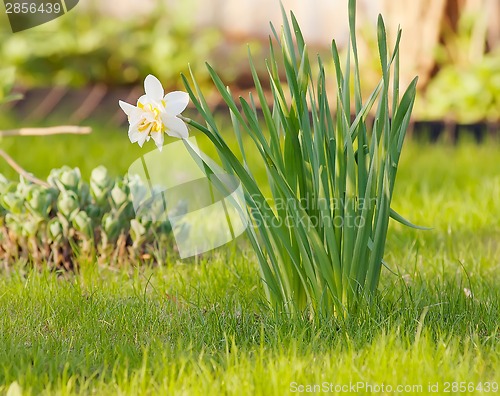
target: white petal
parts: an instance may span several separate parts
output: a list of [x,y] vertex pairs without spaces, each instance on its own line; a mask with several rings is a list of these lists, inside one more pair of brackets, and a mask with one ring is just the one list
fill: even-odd
[[119,105],[125,113],[126,115],[130,117],[134,111],[135,110],[137,110],[138,109],[134,106],[126,102],[120,100],[119,103]]
[[188,138],[189,134],[188,129],[186,125],[183,121],[176,117],[170,117],[166,115],[162,114],[162,120],[166,128],[166,133],[170,136],[184,139]]
[[137,103],[138,109],[142,112],[152,112],[152,109],[156,108],[161,109],[163,108],[162,101],[157,101],[146,95],[143,95],[138,99]]
[[146,140],[148,140],[149,135],[151,128],[151,126],[147,129],[143,131],[139,131],[139,127],[142,122],[142,120],[140,120],[136,123],[130,125],[128,134],[129,138],[132,143],[138,142],[139,146],[143,147],[142,146]]
[[166,104],[165,109],[165,113],[170,116],[175,116],[179,114],[184,111],[187,106],[189,102],[189,95],[185,92],[179,91],[169,92],[166,96],[165,94],[164,100]]
[[131,143],[134,143],[138,141],[140,137],[141,133],[137,128],[138,124],[133,124],[135,125],[131,125],[128,132],[129,140],[130,138]]
[[145,92],[148,97],[156,101],[161,101],[163,98],[164,94],[164,90],[160,81],[154,76],[150,74],[146,78],[144,84]]
[[154,132],[150,134],[152,135],[151,136],[159,150],[160,151],[162,150],[164,139],[164,133],[162,132]]
[[130,125],[138,123],[143,117],[144,111],[137,107],[133,107],[133,109],[128,109],[126,110],[130,110],[128,115],[127,113],[129,123]]
[[153,104],[156,102],[146,95],[143,95],[138,99],[137,104],[138,107],[140,103],[141,104],[144,106],[145,106],[149,104]]
[[143,116],[144,111],[138,108],[135,108],[132,112],[128,117],[129,123],[131,124],[135,124],[140,122]]
[[145,132],[140,132],[140,135],[138,141],[139,146],[142,147],[146,140],[148,140],[148,136],[150,135]]
[[156,120],[155,114],[151,112],[144,112],[143,114],[143,118],[149,123],[155,122]]

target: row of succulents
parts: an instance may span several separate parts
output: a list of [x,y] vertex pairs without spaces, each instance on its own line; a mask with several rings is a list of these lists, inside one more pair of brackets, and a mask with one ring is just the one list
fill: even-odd
[[52,170],[47,180],[47,185],[41,185],[28,182],[21,177],[19,182],[9,181],[0,174],[0,261],[7,263],[21,259],[27,259],[36,263],[44,263],[69,269],[74,267],[76,254],[96,257],[102,262],[119,262],[132,259],[153,259],[157,257],[158,247],[168,243],[171,230],[170,223],[161,214],[165,212],[160,199],[142,206],[148,210],[134,210],[133,199],[136,203],[147,199],[147,190],[139,177],[111,177],[105,167],[99,166],[92,171],[89,183],[84,181],[78,168],[65,167]]

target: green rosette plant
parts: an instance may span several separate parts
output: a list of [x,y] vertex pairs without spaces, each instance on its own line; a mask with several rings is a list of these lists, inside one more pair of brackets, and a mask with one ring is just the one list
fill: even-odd
[[[105,167],[99,166],[92,171],[89,184],[82,178],[79,169],[65,166],[59,169],[53,169],[44,185],[35,184],[21,177],[19,182],[10,181],[0,174],[0,260],[24,259],[72,269],[76,255],[97,254],[100,262],[109,262],[109,257],[114,257],[117,262],[124,262],[131,258],[136,258],[146,254],[152,256],[158,243],[168,243],[168,236],[171,230],[167,221],[156,219],[153,212],[135,214],[131,192],[135,192],[134,199],[141,201],[147,198],[147,189],[139,178],[121,177],[111,177]],[[161,234],[166,238],[157,238]]]

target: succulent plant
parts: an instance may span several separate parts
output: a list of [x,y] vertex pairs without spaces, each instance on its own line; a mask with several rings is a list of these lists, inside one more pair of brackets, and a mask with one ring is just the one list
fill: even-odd
[[107,204],[108,195],[113,186],[114,182],[113,180],[109,175],[107,170],[104,166],[100,166],[91,171],[90,184],[90,191],[96,203],[100,205]]
[[93,230],[92,221],[89,215],[85,211],[81,210],[73,217],[72,222],[73,228],[85,236],[89,238],[93,238]]
[[7,213],[5,217],[5,226],[15,235],[20,236],[23,234],[23,230],[22,223],[19,218],[19,216],[14,215],[10,213]]
[[80,206],[79,205],[79,200],[78,196],[74,191],[68,190],[64,190],[60,192],[57,202],[57,207],[59,212],[69,220],[72,220],[78,211]]
[[61,169],[53,169],[50,173],[47,180],[50,185],[56,188],[61,191],[66,190],[71,190],[78,193],[78,187],[81,181],[81,174],[79,169],[77,168],[72,169],[64,165]]
[[121,232],[123,224],[118,211],[114,210],[107,213],[103,216],[102,223],[103,239],[108,243],[115,242],[118,238]]
[[42,223],[42,219],[31,216],[24,215],[22,218],[22,224],[21,222],[22,231],[22,235],[26,237],[35,237],[37,234],[41,224]]
[[130,196],[135,209],[136,211],[140,206],[146,199],[148,195],[148,191],[147,187],[143,184],[142,179],[136,174],[128,174],[125,179],[128,184],[130,192]]
[[56,202],[57,196],[57,192],[52,189],[46,189],[40,186],[33,185],[31,189],[28,191],[25,203],[25,205],[29,212],[36,216],[48,219],[51,211],[54,207]]
[[58,241],[62,239],[64,235],[64,230],[60,220],[57,217],[52,219],[48,222],[48,224],[47,228],[49,240],[52,242],[54,241]]
[[[80,169],[65,167],[51,170],[48,180],[49,187],[37,185],[20,178],[19,182],[10,181],[0,174],[0,226],[7,230],[7,234],[0,237],[0,259],[9,252],[24,254],[28,251],[35,258],[48,262],[52,260],[65,268],[73,268],[72,264],[64,260],[71,260],[75,247],[82,246],[77,251],[91,251],[86,247],[94,246],[102,258],[110,257],[107,252],[111,249],[123,253],[140,255],[159,237],[172,231],[167,217],[165,197],[158,192],[151,197],[151,193],[138,176],[128,175],[124,177],[112,178],[105,167],[99,166],[92,171],[89,184],[82,180]],[[180,204],[173,212],[184,212],[188,210]],[[129,246],[129,249],[119,249],[120,244]],[[18,246],[5,246],[10,243]]]
[[111,191],[111,201],[114,208],[118,209],[124,204],[128,203],[129,197],[129,188],[127,184],[122,180],[118,180]]
[[24,199],[14,192],[8,192],[1,195],[0,198],[0,205],[9,212],[13,214],[18,214],[23,213],[24,209]]
[[148,233],[149,228],[150,230],[150,222],[146,221],[145,225],[138,219],[131,219],[130,222],[130,234],[134,248],[139,246],[146,240]]

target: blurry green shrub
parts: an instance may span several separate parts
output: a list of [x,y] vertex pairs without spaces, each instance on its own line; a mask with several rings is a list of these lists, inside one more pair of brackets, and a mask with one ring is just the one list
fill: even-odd
[[486,25],[481,14],[464,14],[459,20],[457,32],[449,32],[445,35],[444,42],[437,50],[436,54],[439,70],[425,90],[424,97],[417,101],[416,113],[419,118],[430,119],[449,119],[464,123],[472,123],[480,121],[500,121],[500,48],[488,51],[486,44]]
[[448,65],[442,68],[426,89],[424,102],[422,118],[433,119],[450,118],[456,121],[466,123],[472,123],[485,120],[490,121],[498,121],[500,117],[500,50],[496,53],[488,54],[476,63],[464,67],[459,65]]
[[193,60],[191,66],[200,74],[208,78],[203,62],[194,60],[210,59],[214,49],[220,40],[219,33],[212,28],[198,33],[192,21],[172,14],[165,6],[148,15],[124,20],[104,16],[92,10],[80,11],[52,21],[46,30],[34,29],[13,34],[7,25],[0,27],[0,57],[4,65],[17,67],[17,82],[29,87],[54,85],[73,86],[77,87],[94,83],[119,84],[129,84],[136,83],[149,73],[157,75],[162,81],[171,81],[174,87],[179,79],[179,73],[187,70],[187,59]]

